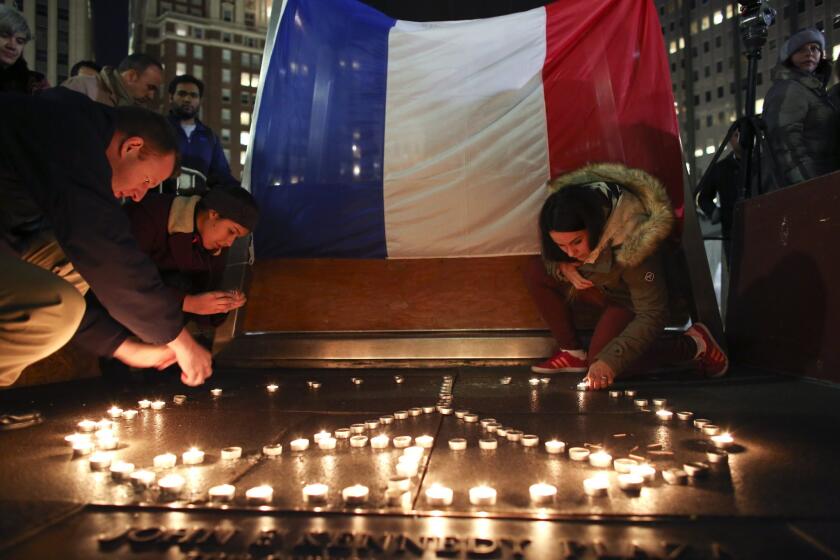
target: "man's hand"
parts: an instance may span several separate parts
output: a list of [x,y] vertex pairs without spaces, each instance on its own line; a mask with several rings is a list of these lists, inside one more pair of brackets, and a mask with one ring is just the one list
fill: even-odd
[[153,368],[161,370],[176,362],[176,356],[174,351],[165,345],[154,345],[145,343],[129,338],[124,341],[114,352],[113,357],[119,360],[129,366],[137,368]]
[[582,263],[566,262],[559,262],[557,265],[557,271],[561,274],[578,290],[585,290],[593,287],[595,285],[592,282],[582,277],[577,269]]
[[197,386],[203,384],[206,379],[212,375],[212,358],[210,353],[196,342],[184,327],[175,339],[166,345],[174,351],[178,363],[182,370],[181,379],[184,384],[191,386]]
[[245,296],[241,291],[234,290],[232,291],[212,291],[194,295],[189,295],[185,296],[182,308],[185,312],[192,313],[198,315],[209,315],[221,313],[225,313],[243,306],[247,301]]
[[587,375],[583,380],[587,382],[590,389],[597,390],[604,389],[613,384],[615,376],[614,372],[609,365],[602,361],[597,360],[590,365]]

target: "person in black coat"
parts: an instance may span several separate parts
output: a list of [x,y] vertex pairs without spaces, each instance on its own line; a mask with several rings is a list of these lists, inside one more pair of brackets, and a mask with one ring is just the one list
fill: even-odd
[[38,72],[30,71],[25,60],[22,55],[24,47],[31,39],[31,31],[23,15],[13,7],[0,4],[0,92],[15,92],[29,94],[48,88],[49,84],[44,75]]
[[734,209],[737,201],[743,197],[742,188],[740,181],[742,151],[739,132],[737,130],[730,140],[730,153],[715,164],[707,173],[696,191],[696,205],[713,224],[720,223],[723,242],[723,246],[727,261],[729,263]]

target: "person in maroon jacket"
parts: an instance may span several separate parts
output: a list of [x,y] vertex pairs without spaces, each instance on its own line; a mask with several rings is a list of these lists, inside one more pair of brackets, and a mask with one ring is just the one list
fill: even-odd
[[[219,185],[214,187],[204,196],[177,196],[173,194],[151,194],[139,202],[124,206],[129,218],[133,236],[142,252],[149,256],[157,267],[164,282],[181,302],[183,312],[203,323],[218,324],[218,314],[223,314],[245,305],[246,299],[242,292],[217,290],[226,261],[226,251],[236,239],[249,235],[256,225],[258,218],[257,205],[250,193],[239,186]],[[132,334],[109,317],[92,295],[87,302],[86,318],[75,339],[86,347],[85,340],[111,340],[113,345],[119,345]]]

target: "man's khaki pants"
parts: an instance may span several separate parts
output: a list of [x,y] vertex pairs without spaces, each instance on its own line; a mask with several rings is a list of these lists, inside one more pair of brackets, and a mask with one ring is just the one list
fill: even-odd
[[25,367],[55,352],[67,343],[76,332],[85,310],[84,294],[89,287],[68,260],[54,238],[45,235],[32,244],[33,248],[21,257],[0,252],[0,387],[11,385],[16,381]]

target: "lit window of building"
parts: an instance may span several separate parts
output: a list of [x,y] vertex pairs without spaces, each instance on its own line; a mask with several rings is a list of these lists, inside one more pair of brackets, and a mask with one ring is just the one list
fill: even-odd
[[710,26],[710,19],[708,16],[704,16],[701,21],[701,30],[707,30]]
[[254,88],[257,88],[259,84],[259,74],[257,73],[252,73],[251,76],[250,82],[250,86]]
[[724,19],[723,14],[721,11],[716,11],[713,16],[713,22],[716,26],[717,25],[723,22]]
[[176,66],[176,75],[183,75],[187,73],[186,65],[187,64],[182,62],[178,62]]
[[251,79],[250,78],[250,73],[246,72],[242,72],[241,75],[240,85],[243,86],[248,87],[250,84]]
[[221,139],[223,143],[228,144],[230,143],[231,135],[230,129],[226,128],[222,128],[220,132]]
[[240,131],[240,144],[243,146],[248,146],[250,142],[250,132],[246,131],[242,131],[241,133]]
[[176,35],[180,37],[186,37],[188,34],[188,26],[185,24],[178,23],[175,28],[176,32]]
[[240,124],[244,126],[250,126],[250,121],[251,115],[250,113],[246,111],[242,111],[240,114]]
[[193,67],[193,76],[199,80],[203,80],[203,67],[202,65],[194,64]]

